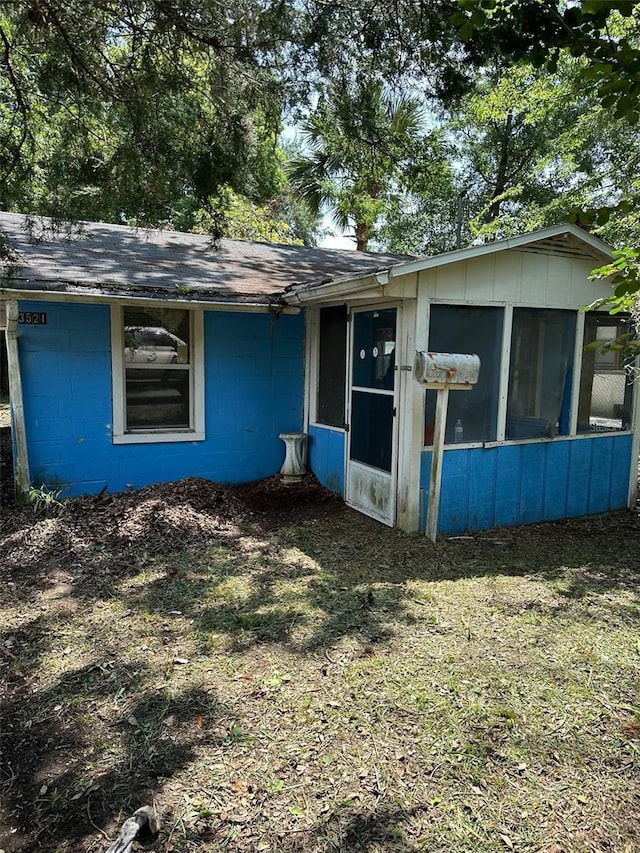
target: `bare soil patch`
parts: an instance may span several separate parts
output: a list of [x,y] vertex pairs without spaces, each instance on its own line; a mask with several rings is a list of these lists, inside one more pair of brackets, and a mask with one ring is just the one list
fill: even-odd
[[35,514],[33,506],[4,508],[0,523],[2,738],[2,821],[0,847],[7,851],[102,851],[125,818],[145,802],[154,805],[163,823],[154,851],[369,851],[637,851],[640,821],[637,781],[640,728],[639,564],[640,524],[636,513],[512,529],[431,543],[384,527],[352,511],[311,479],[291,488],[272,478],[253,486],[230,489],[199,479],[65,502]]

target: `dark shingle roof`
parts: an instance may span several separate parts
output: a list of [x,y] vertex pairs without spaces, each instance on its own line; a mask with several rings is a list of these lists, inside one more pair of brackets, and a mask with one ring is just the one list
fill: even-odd
[[17,259],[3,285],[9,288],[74,292],[89,290],[105,294],[148,293],[188,295],[216,301],[265,303],[276,300],[286,287],[296,284],[318,283],[342,276],[370,272],[407,260],[407,256],[368,253],[222,239],[218,246],[207,236],[164,230],[152,230],[101,223],[52,224],[49,220],[0,212],[0,232],[17,254]]

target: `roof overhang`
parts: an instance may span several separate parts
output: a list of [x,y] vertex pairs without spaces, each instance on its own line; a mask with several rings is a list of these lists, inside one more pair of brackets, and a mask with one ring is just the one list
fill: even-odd
[[143,307],[157,307],[162,304],[177,308],[196,308],[229,312],[295,314],[300,313],[300,308],[294,305],[286,305],[276,300],[272,302],[220,300],[214,297],[196,296],[179,296],[165,293],[157,294],[132,292],[122,293],[106,293],[87,287],[56,289],[35,286],[21,287],[17,282],[10,286],[0,285],[0,307],[4,301],[19,300],[32,300],[71,303],[122,305],[134,304]]
[[453,251],[434,256],[394,264],[371,273],[337,278],[321,285],[299,285],[289,288],[282,297],[290,304],[307,304],[356,295],[384,295],[386,287],[393,279],[446,265],[468,261],[481,256],[509,250],[541,254],[550,254],[591,261],[596,265],[605,262],[612,257],[612,247],[593,235],[571,224],[562,224],[522,235]]

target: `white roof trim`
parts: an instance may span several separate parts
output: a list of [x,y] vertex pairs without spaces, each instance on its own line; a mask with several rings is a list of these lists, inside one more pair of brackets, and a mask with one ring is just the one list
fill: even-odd
[[554,226],[518,236],[466,248],[393,266],[390,271],[393,276],[409,273],[470,259],[483,255],[506,250],[520,248],[565,234],[569,234],[607,257],[611,257],[612,247],[603,241],[576,226],[568,224]]
[[371,271],[353,276],[343,276],[320,285],[297,285],[283,295],[286,300],[292,298],[299,302],[312,300],[316,294],[322,293],[323,297],[338,291],[341,295],[358,288],[358,283],[371,283],[372,277],[380,282],[383,275],[388,274],[389,279],[449,264],[471,260],[477,257],[502,251],[522,248],[567,234],[572,236],[606,258],[611,257],[612,247],[597,237],[572,224],[567,223],[542,229],[522,235],[414,260],[400,263],[382,269],[372,275]]
[[140,296],[132,295],[121,295],[98,293],[94,291],[61,291],[8,288],[0,288],[0,311],[4,301],[14,300],[58,302],[66,303],[75,302],[90,304],[111,304],[134,305],[145,307],[157,307],[161,305],[171,308],[181,308],[252,313],[268,313],[273,310],[287,314],[298,314],[301,310],[295,306],[283,305],[277,301],[273,303],[220,301],[199,299],[166,298],[162,299],[146,293]]

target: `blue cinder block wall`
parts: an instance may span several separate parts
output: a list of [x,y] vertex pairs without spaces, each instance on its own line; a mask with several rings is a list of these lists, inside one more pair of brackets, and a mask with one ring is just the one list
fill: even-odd
[[344,432],[311,425],[309,429],[309,446],[308,457],[309,467],[322,485],[339,495],[344,496],[345,441],[346,437]]
[[40,326],[19,325],[19,340],[31,481],[61,488],[67,496],[98,492],[106,485],[111,492],[191,476],[202,476],[221,483],[250,482],[278,472],[284,458],[284,445],[278,433],[302,430],[304,370],[304,316],[204,311],[205,402],[205,441],[122,445],[112,444],[110,317],[108,306],[27,301],[20,303],[20,311],[46,311],[48,324]]
[[[444,450],[438,531],[445,534],[460,533],[606,512],[626,508],[627,502],[633,437],[629,434],[609,434],[592,437],[508,445],[486,448],[468,448]],[[431,451],[423,451],[421,463],[421,530],[426,529],[431,458]]]

